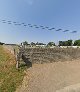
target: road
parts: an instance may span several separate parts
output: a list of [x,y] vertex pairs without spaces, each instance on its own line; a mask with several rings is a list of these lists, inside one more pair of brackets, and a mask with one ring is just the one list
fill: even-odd
[[[76,92],[80,92],[80,84],[79,85],[80,81],[80,60],[76,60],[74,61],[58,62],[43,64],[34,64],[33,67],[29,68],[26,72],[26,76],[24,78],[22,85],[18,90],[17,92]],[[74,87],[76,88],[78,87],[79,89],[79,91],[73,91],[78,89],[73,89]],[[67,91],[64,90],[69,88],[69,87],[71,88],[70,91],[69,90]],[[78,86],[76,86],[77,84]],[[61,91],[62,90],[64,91]]]

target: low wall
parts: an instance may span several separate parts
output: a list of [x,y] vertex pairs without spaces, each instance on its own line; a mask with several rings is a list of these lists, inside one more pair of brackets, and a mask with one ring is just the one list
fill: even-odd
[[33,63],[44,63],[47,62],[45,63],[53,62],[64,61],[71,60],[71,61],[75,59],[79,59],[80,57],[80,48],[75,48],[77,49],[71,48],[26,48],[24,53],[23,53],[25,57],[26,55],[26,58],[30,58],[30,61]]

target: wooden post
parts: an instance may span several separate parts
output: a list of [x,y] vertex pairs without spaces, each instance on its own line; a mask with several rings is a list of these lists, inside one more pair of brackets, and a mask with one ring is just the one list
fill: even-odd
[[18,60],[19,56],[18,58],[18,52],[16,55],[16,69],[20,68],[19,67],[19,58]]
[[14,56],[16,53],[15,48],[14,50]]
[[16,69],[20,68],[19,67],[19,63],[20,62],[16,61]]

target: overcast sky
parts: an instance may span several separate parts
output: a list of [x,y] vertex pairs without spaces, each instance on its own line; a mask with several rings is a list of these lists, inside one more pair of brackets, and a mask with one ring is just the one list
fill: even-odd
[[[52,41],[57,43],[59,40],[63,40],[74,39],[72,40],[80,39],[80,0],[0,0],[0,40],[1,42],[10,43],[21,43],[22,41],[35,42],[41,42],[46,43]],[[40,28],[31,28],[26,26],[26,27],[22,25],[20,26],[18,25],[16,26],[13,24],[2,23],[1,20],[5,20],[4,19],[8,21],[10,20],[14,22],[15,21],[21,23],[29,24],[30,22],[33,26],[35,24],[39,26],[41,25],[45,26],[49,26],[50,28],[54,27],[56,29],[54,30],[50,30],[44,29],[44,30]],[[71,31],[77,31],[77,33],[72,34]],[[71,30],[68,32],[62,32],[65,30]],[[63,29],[59,31],[54,31],[58,29]]]

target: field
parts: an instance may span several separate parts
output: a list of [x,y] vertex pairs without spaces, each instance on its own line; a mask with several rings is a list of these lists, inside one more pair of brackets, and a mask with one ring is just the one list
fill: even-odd
[[25,74],[24,73],[24,68],[19,68],[18,71],[15,67],[16,61],[15,62],[15,57],[7,51],[4,50],[2,46],[0,46],[0,92],[14,92],[18,86],[22,83],[23,78]]

